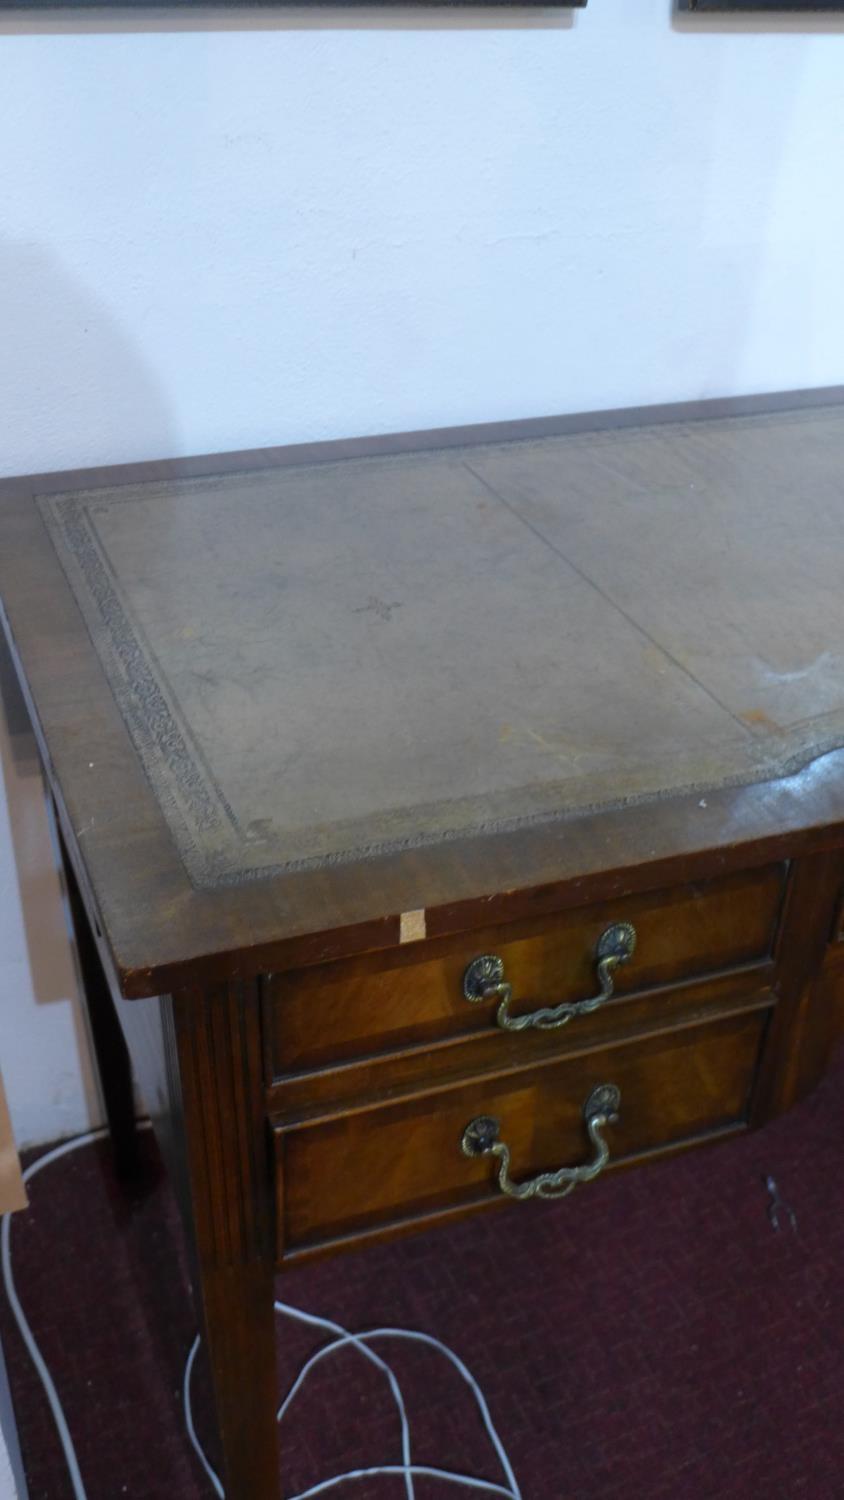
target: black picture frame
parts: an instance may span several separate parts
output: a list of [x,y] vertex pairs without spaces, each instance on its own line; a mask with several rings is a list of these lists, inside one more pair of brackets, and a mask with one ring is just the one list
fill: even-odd
[[571,10],[585,7],[590,0],[0,0],[0,15],[15,11],[30,12],[60,10],[66,11],[96,9],[124,12],[165,6],[168,10],[185,11],[201,7],[219,8],[238,7],[259,8],[268,11],[284,11],[289,5],[318,9],[341,7],[352,11],[367,6],[390,8],[395,5],[410,5],[420,9],[439,10],[492,7],[514,11],[535,8],[538,3],[556,10]]
[[844,0],[678,0],[678,7],[681,11],[700,13],[724,12],[767,13],[789,13],[793,14],[844,11]]

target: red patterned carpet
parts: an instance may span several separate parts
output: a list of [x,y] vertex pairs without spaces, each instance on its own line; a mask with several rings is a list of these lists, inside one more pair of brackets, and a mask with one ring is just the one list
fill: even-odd
[[[526,1500],[691,1500],[844,1496],[844,1057],[808,1104],[756,1135],[605,1180],[556,1205],[516,1205],[506,1212],[290,1274],[279,1283],[279,1296],[355,1330],[391,1323],[425,1331],[445,1341],[465,1360],[482,1385]],[[175,1207],[147,1136],[150,1171],[145,1188],[128,1195],[110,1175],[107,1147],[88,1147],[45,1170],[32,1184],[32,1208],[13,1223],[13,1254],[19,1292],[61,1393],[90,1500],[206,1500],[213,1493],[186,1441],[181,1400],[182,1370],[193,1332]],[[400,1461],[399,1423],[384,1375],[346,1349],[317,1367],[282,1426],[286,1497],[348,1469]],[[408,1400],[414,1461],[503,1480],[468,1390],[440,1355],[417,1346],[383,1345]],[[33,1500],[69,1500],[72,1495],[49,1413],[2,1298],[2,1327]],[[285,1390],[322,1335],[279,1321],[279,1387]],[[403,1479],[381,1477],[345,1484],[330,1492],[357,1500],[403,1500]],[[764,1178],[773,1175],[798,1224],[773,1230]],[[474,1492],[438,1480],[419,1479],[417,1500],[444,1500]],[[199,1366],[195,1398],[200,1429],[207,1411]]]

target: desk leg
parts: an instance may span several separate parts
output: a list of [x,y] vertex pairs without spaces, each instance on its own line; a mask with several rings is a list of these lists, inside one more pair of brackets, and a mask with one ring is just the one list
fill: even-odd
[[253,985],[221,984],[182,992],[173,997],[173,1015],[199,1285],[200,1314],[212,1371],[220,1436],[222,1477],[227,1500],[280,1500],[276,1413],[277,1399],[274,1299],[273,1180],[265,1121],[258,993]]
[[100,1084],[118,1176],[133,1176],[138,1167],[137,1137],[131,1064],[128,1051],[90,921],[62,836],[58,833],[62,865],[69,905],[79,973],[84,995]]

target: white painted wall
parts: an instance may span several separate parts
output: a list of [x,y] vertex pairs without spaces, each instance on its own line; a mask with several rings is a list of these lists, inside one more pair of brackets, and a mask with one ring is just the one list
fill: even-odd
[[[0,26],[0,470],[14,472],[303,439],[844,381],[844,34],[838,21],[816,17],[718,24],[672,20],[669,0],[591,0],[587,11],[345,10],[8,16]],[[0,1053],[19,1136],[29,1142],[81,1127],[95,1113],[61,914],[31,743],[19,729],[3,753],[12,832],[0,807]]]
[[0,1060],[16,1137],[20,1147],[74,1132],[100,1120],[100,1109],[89,1057],[86,1026],[78,995],[73,953],[68,942],[63,901],[45,809],[42,780],[25,710],[15,688],[7,655],[0,654],[0,890]]

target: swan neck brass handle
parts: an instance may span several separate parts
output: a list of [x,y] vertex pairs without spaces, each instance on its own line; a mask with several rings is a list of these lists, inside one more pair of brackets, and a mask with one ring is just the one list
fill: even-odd
[[594,1148],[593,1159],[587,1163],[546,1172],[524,1182],[514,1181],[510,1174],[511,1155],[509,1147],[500,1138],[500,1121],[490,1116],[480,1116],[470,1122],[462,1133],[461,1146],[463,1153],[471,1159],[489,1155],[498,1161],[497,1180],[500,1191],[507,1196],[523,1202],[534,1198],[553,1199],[565,1197],[579,1184],[591,1181],[599,1175],[609,1160],[609,1148],[601,1133],[606,1126],[617,1121],[620,1104],[620,1091],[614,1084],[602,1084],[593,1089],[585,1102],[583,1116],[587,1131]]
[[496,1016],[498,1027],[511,1031],[522,1031],[529,1028],[548,1030],[563,1026],[576,1017],[593,1012],[609,1000],[614,992],[615,970],[630,959],[635,951],[637,936],[633,924],[623,922],[610,925],[599,937],[595,951],[595,959],[599,990],[595,996],[576,1002],[565,1002],[516,1016],[511,1015],[512,986],[504,979],[504,961],[495,954],[481,955],[470,963],[463,976],[463,997],[474,1004],[497,997],[499,1001]]

